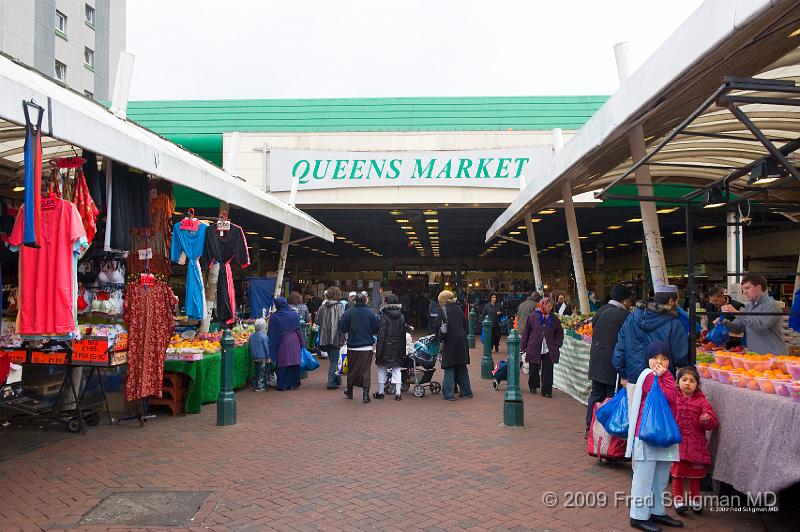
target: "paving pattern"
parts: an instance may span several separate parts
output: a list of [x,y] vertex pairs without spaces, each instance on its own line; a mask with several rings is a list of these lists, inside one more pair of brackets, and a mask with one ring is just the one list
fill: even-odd
[[[475,398],[444,402],[440,395],[415,398],[408,392],[402,401],[347,401],[341,391],[326,391],[323,372],[327,362],[295,391],[258,393],[245,390],[238,393],[238,425],[215,427],[215,405],[206,405],[201,414],[182,417],[160,416],[140,428],[136,425],[92,428],[86,436],[54,437],[50,442],[0,462],[0,530],[124,530],[132,525],[80,524],[82,517],[115,492],[154,492],[189,491],[210,493],[186,529],[197,530],[470,530],[524,531],[629,530],[624,497],[630,486],[630,468],[624,464],[611,469],[586,455],[583,434],[584,407],[556,389],[552,399],[525,394],[525,428],[502,427],[503,390],[493,391],[489,382],[479,379],[480,353],[473,351],[471,371]],[[726,512],[686,517],[688,530],[791,530],[791,515]],[[541,500],[547,491],[560,497],[555,507],[547,507]]]

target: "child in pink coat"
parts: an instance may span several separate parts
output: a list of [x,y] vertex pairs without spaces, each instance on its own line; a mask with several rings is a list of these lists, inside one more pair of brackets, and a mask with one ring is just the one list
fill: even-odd
[[[719,423],[713,408],[700,389],[699,375],[695,367],[689,366],[680,369],[678,373],[678,385],[679,391],[675,407],[676,420],[681,432],[680,461],[672,464],[671,473],[673,482],[672,487],[675,510],[680,514],[687,512],[690,504],[693,511],[698,514],[702,511],[700,495],[700,481],[707,473],[708,465],[712,464],[705,431],[715,429]],[[685,496],[685,483],[688,483],[689,499]]]

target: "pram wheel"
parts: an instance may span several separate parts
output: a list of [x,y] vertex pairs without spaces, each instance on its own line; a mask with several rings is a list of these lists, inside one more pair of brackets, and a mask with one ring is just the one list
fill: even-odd
[[390,395],[394,395],[395,393],[395,387],[394,383],[386,383],[385,388],[385,393]]
[[74,417],[67,420],[67,428],[68,432],[73,433],[77,433],[81,431],[81,422],[79,418]]
[[498,390],[499,388],[499,382],[495,380],[493,380],[492,383],[492,387],[494,390]]
[[425,389],[423,386],[417,385],[416,385],[413,392],[415,397],[419,398],[423,397],[425,393]]
[[441,387],[440,383],[436,382],[431,382],[430,387],[430,389],[433,394],[437,394],[441,392]]
[[406,382],[403,382],[401,385],[401,391],[405,392],[409,390],[410,386],[410,384]]

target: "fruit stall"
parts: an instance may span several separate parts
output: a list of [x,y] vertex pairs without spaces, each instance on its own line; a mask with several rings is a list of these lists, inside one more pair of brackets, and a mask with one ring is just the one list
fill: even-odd
[[[200,413],[203,404],[216,402],[220,391],[220,372],[221,362],[220,343],[222,331],[207,333],[196,333],[190,329],[178,334],[174,334],[168,347],[164,367],[165,371],[181,373],[188,376],[189,382],[185,405],[185,413]],[[251,374],[251,362],[248,347],[249,336],[255,331],[254,325],[250,324],[236,325],[232,330],[235,346],[233,350],[233,388],[238,389],[246,386]]]
[[592,315],[587,316],[562,316],[561,321],[564,332],[564,343],[561,348],[560,353],[559,363],[554,365],[554,386],[569,395],[583,404],[587,404],[588,399],[591,389],[591,382],[588,378],[589,356],[592,337]]
[[800,421],[800,357],[749,353],[741,350],[698,351],[697,368],[701,375],[701,387],[719,416],[720,428],[712,434],[711,447],[714,458],[713,479],[730,485],[743,493],[776,492],[800,482],[800,432],[796,429]]

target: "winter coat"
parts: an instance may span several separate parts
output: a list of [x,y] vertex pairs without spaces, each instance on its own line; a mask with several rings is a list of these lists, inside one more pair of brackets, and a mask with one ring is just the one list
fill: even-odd
[[653,303],[638,302],[631,314],[626,319],[619,333],[612,360],[614,366],[619,374],[630,382],[635,382],[643,370],[647,368],[646,346],[654,341],[665,341],[670,345],[672,353],[669,370],[674,376],[677,368],[688,365],[688,336],[676,312],[661,305]]
[[481,323],[487,315],[490,317],[492,324],[493,328],[500,326],[499,321],[502,314],[502,307],[500,303],[492,305],[492,303],[488,301],[483,308],[481,316]]
[[[560,315],[567,316],[571,316],[573,313],[573,309],[569,303],[563,302],[564,311],[560,313]],[[559,314],[559,310],[561,309],[562,305],[561,303],[556,302],[554,306],[553,313]]]
[[523,335],[525,330],[528,317],[532,314],[536,307],[536,302],[533,298],[529,297],[524,301],[520,304],[517,310],[517,323],[519,330],[519,334]]
[[289,307],[297,312],[299,319],[307,324],[310,322],[310,314],[308,309],[305,304],[302,303],[297,305],[289,305]]
[[[710,403],[700,390],[696,390],[692,396],[686,396],[678,391],[675,410],[676,420],[681,432],[680,459],[694,464],[711,465],[711,458],[706,437],[706,431],[715,429],[719,424],[718,419]],[[700,417],[707,412],[711,418],[706,422],[701,424]]]
[[300,351],[304,344],[303,337],[299,330],[294,330],[284,335],[281,341],[276,358],[277,367],[295,366],[300,364]]
[[620,330],[629,314],[628,310],[609,303],[600,308],[592,319],[593,332],[591,345],[588,375],[589,379],[609,385],[615,385],[617,378],[617,371],[612,362],[612,358]]
[[376,356],[375,363],[380,366],[395,367],[401,366],[406,356],[406,334],[407,326],[401,309],[401,305],[387,305],[381,309],[380,313],[376,347]]
[[[788,349],[782,333],[782,316],[776,315],[767,315],[763,316],[753,315],[740,316],[727,324],[728,329],[735,333],[746,333],[746,345],[748,350],[761,354],[787,355]],[[781,305],[765,292],[754,302],[748,302],[744,309],[746,313],[754,312],[775,313],[781,312]]]
[[564,333],[559,317],[555,314],[551,312],[546,320],[538,308],[528,317],[523,337],[520,345],[524,348],[526,356],[525,357],[525,362],[538,364],[541,363],[543,340],[546,340],[550,359],[554,365],[558,363],[560,355],[560,347],[563,345]]
[[[464,316],[464,310],[458,303],[448,303],[444,308],[447,317],[448,327],[448,331],[440,348],[441,358],[441,365],[442,369],[457,366],[470,364],[469,350],[467,340],[467,322]],[[440,308],[433,330],[438,332],[444,319],[442,309]]]
[[363,303],[356,303],[345,311],[340,322],[340,331],[347,334],[347,347],[351,349],[361,347],[371,346],[375,343],[373,337],[378,331],[378,318],[369,306]]
[[340,321],[344,313],[344,308],[339,301],[326,300],[318,309],[316,322],[320,329],[320,346],[331,346],[340,347],[344,345],[346,341],[346,336],[341,330],[339,326]]
[[[661,389],[674,416],[676,412],[676,404],[679,395],[673,375],[666,371],[658,380]],[[652,388],[655,376],[655,374],[651,372],[645,379],[643,383],[641,401],[639,405],[638,416],[634,435],[638,436],[641,428],[642,414],[646,402],[646,398]],[[680,448],[684,445],[681,443]]]
[[248,347],[251,359],[262,361],[270,358],[269,345],[266,332],[262,331],[257,331],[250,336],[248,340]]

